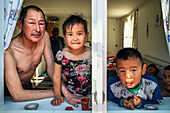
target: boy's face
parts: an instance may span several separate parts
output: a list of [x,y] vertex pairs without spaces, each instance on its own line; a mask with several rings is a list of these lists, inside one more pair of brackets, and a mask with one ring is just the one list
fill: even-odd
[[170,70],[164,70],[163,75],[163,84],[167,91],[168,89],[170,92]]
[[135,58],[129,58],[128,60],[124,60],[120,59],[117,61],[117,65],[116,70],[119,77],[123,85],[127,87],[128,88],[136,88],[140,82],[141,80],[141,76],[145,74],[146,70],[146,64],[144,64],[143,69],[140,61],[137,57],[137,59]]
[[71,29],[71,25],[68,29],[68,27],[66,27],[66,35],[64,37],[69,47],[71,47],[73,49],[81,49],[83,47],[86,40],[88,36],[88,32],[86,35],[85,32],[83,24],[79,23],[81,24],[74,24]]

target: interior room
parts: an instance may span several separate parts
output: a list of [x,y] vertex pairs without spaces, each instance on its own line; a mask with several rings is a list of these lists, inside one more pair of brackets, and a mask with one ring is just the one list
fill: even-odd
[[[111,60],[113,55],[114,57],[118,51],[123,47],[123,30],[122,32],[123,27],[122,23],[124,19],[136,11],[137,13],[136,20],[139,22],[136,22],[134,48],[137,48],[142,54],[148,65],[151,63],[159,64],[158,67],[160,70],[159,76],[162,77],[162,71],[163,67],[169,64],[169,55],[167,46],[166,41],[163,37],[165,37],[163,27],[163,21],[156,22],[156,15],[161,16],[158,18],[162,19],[161,12],[161,5],[159,0],[153,2],[152,0],[121,0],[123,1],[115,0],[108,0],[107,3],[107,57]],[[85,0],[87,1],[79,0],[63,0],[61,1],[51,0],[51,3],[44,1],[40,2],[37,0],[24,0],[23,7],[30,4],[37,5],[42,8],[45,13],[48,24],[47,30],[50,36],[52,35],[51,31],[54,25],[55,26],[59,27],[59,36],[63,36],[62,31],[62,25],[66,18],[71,14],[78,14],[83,16],[88,22],[89,37],[85,44],[90,47],[92,40],[92,19],[91,0]],[[45,69],[45,63],[43,60],[36,72],[36,77],[44,73]],[[108,72],[108,77],[115,73],[109,67]],[[19,30],[15,30],[14,36],[18,34]],[[43,77],[40,77],[37,84],[41,81]],[[58,20],[54,21],[56,17]],[[157,46],[161,43],[161,46]],[[159,66],[162,60],[161,66]],[[110,63],[108,61],[108,66]],[[148,27],[148,32],[147,30]]]
[[[94,51],[94,45],[100,46],[103,56],[99,59],[104,59],[101,64],[102,76],[105,81],[101,89],[104,89],[106,95],[106,89],[107,79],[110,77],[116,76],[117,74],[114,67],[114,62],[116,54],[120,49],[127,47],[132,47],[140,51],[143,57],[144,61],[147,65],[151,64],[155,64],[159,69],[158,78],[160,79],[159,83],[162,84],[163,72],[164,67],[170,64],[170,45],[166,38],[164,30],[163,16],[162,13],[161,0],[107,0],[107,10],[106,12],[107,16],[104,22],[108,23],[106,25],[107,28],[101,32],[105,32],[106,29],[106,35],[100,37],[105,40],[107,44],[102,43],[101,45],[97,45],[96,42],[97,38],[93,39],[94,33],[94,24],[96,24],[92,18],[94,18],[93,10],[95,5],[91,4],[93,0],[24,0],[22,7],[29,5],[36,5],[44,11],[47,22],[47,31],[51,37],[52,36],[51,32],[54,26],[59,28],[59,36],[63,36],[62,25],[66,18],[72,14],[77,14],[81,15],[86,19],[88,23],[88,27],[89,35],[85,45],[92,48],[92,54]],[[42,60],[37,68],[35,73],[31,81],[34,89],[53,89],[53,85],[51,80],[46,72],[46,66],[44,58],[42,56]],[[5,102],[0,103],[0,113],[7,112],[11,112],[11,113],[15,111],[23,113],[23,105],[30,103],[28,102],[22,103],[22,102],[17,105],[13,105],[13,103],[9,102],[9,105],[6,105],[7,102],[3,99],[1,100]],[[45,99],[38,101],[41,105],[40,113],[42,111],[51,113],[53,112],[57,112],[57,110],[63,111],[63,107],[60,107],[57,109],[51,106],[45,107],[46,105],[42,102],[48,102],[50,105],[50,100]],[[108,104],[105,100],[104,105],[105,109],[102,111],[115,112],[127,112],[126,109],[121,110],[118,106],[114,107],[115,105],[110,102]],[[160,110],[165,110],[162,112],[168,113],[170,110],[168,102],[170,101],[170,99],[168,96],[166,102],[162,105],[158,106]],[[0,55],[2,60],[0,61],[2,70],[2,72],[4,67],[3,60],[3,56],[4,52],[3,48],[0,52],[3,55]],[[15,37],[21,31],[16,27],[12,37]],[[131,26],[133,28],[125,28],[125,24],[129,22],[134,22]],[[4,78],[3,72],[0,76],[0,84],[4,83]],[[3,97],[3,91],[0,92],[0,98]],[[80,108],[74,108],[75,111],[81,111]],[[143,109],[142,108],[141,112],[149,112]],[[91,57],[97,57],[94,53]],[[127,32],[130,35],[125,36]],[[160,86],[160,89],[163,90],[163,87]],[[105,95],[102,99],[107,98]],[[99,6],[103,6],[100,3]],[[134,31],[128,31],[132,29]],[[94,108],[92,112],[95,112]],[[99,43],[101,40],[99,38]],[[7,101],[12,101],[11,99]],[[127,19],[130,18],[130,21]],[[102,9],[99,11],[103,11]],[[68,105],[66,104],[62,106]]]

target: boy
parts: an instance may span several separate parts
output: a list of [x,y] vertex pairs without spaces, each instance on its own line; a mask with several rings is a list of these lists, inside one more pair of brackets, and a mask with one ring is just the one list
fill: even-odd
[[169,65],[164,68],[163,77],[163,84],[165,89],[162,93],[163,96],[170,96],[170,65]]
[[132,48],[124,48],[117,53],[116,58],[116,68],[115,68],[118,75],[117,77],[111,78],[108,80],[108,84],[107,95],[108,99],[116,103],[120,106],[123,106],[128,109],[140,108],[144,107],[145,104],[159,104],[161,99],[162,101],[163,99],[163,98],[159,89],[157,82],[155,78],[147,74],[145,74],[146,70],[146,64],[143,64],[143,60],[141,55],[140,52]]

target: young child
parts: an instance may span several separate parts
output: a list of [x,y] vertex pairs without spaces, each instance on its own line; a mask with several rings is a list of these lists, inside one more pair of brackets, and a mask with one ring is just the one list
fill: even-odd
[[170,65],[169,65],[164,68],[163,77],[163,84],[165,89],[162,93],[163,96],[167,96],[170,97]]
[[147,67],[146,73],[152,76],[156,77],[159,71],[159,70],[156,66],[155,64],[151,64],[148,66]]
[[[64,84],[69,92],[70,92],[74,95],[82,96],[86,96],[91,93],[91,67],[92,62],[91,53],[91,48],[84,46],[85,42],[88,37],[87,22],[81,17],[77,15],[71,15],[71,16],[67,18],[63,25],[63,32],[64,38],[68,45],[68,47],[63,48],[63,50],[58,51],[55,57],[55,66],[53,78],[54,91],[55,95],[54,99],[51,102],[52,105],[56,105],[56,106],[63,102],[63,98],[61,95],[60,87],[61,73],[63,72],[64,75],[63,80]],[[68,97],[63,88],[62,87],[63,96]]]
[[122,107],[122,106],[128,109],[140,108],[144,107],[145,104],[159,104],[163,98],[159,89],[157,82],[155,78],[147,74],[145,74],[146,70],[146,64],[143,64],[143,60],[141,55],[140,52],[135,49],[131,48],[124,48],[119,51],[116,56],[116,68],[115,68],[118,75],[117,77],[111,78],[108,80],[107,93],[107,98],[112,101],[116,103],[120,106]]

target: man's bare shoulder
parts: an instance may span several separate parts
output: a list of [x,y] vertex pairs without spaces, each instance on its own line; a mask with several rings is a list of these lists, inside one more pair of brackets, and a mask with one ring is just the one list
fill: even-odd
[[[14,52],[10,47],[6,49],[4,53],[4,61],[7,65],[8,64],[13,62],[15,64],[16,64],[16,60],[14,56]],[[6,68],[6,65],[5,66]]]
[[49,41],[49,34],[46,30],[42,39],[43,43],[45,40],[45,43],[48,39]]
[[48,38],[49,40],[49,33],[46,31],[45,30],[44,38]]
[[[45,46],[43,47],[48,46],[49,46],[50,43],[48,42],[50,42],[49,35],[47,31],[45,31],[45,33],[43,37],[39,43],[39,45],[42,47],[43,44]],[[50,47],[51,47],[51,46],[50,45]]]
[[9,46],[5,51],[4,55],[5,57],[11,55],[9,56],[13,56],[13,51]]
[[8,49],[13,51],[17,48],[23,48],[23,44],[21,40],[22,36],[21,38],[21,34],[18,34],[16,37],[12,38],[12,39],[9,46],[10,49]]

